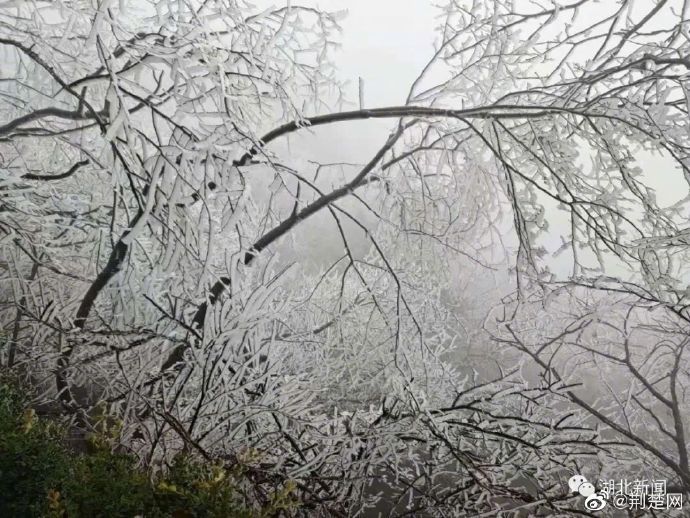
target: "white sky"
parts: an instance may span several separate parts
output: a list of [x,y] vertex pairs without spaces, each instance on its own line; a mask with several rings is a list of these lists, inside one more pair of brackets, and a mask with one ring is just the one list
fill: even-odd
[[[337,67],[339,78],[348,81],[348,100],[358,103],[358,88],[359,76],[364,79],[364,99],[366,108],[404,104],[411,84],[433,54],[437,10],[429,0],[314,0],[301,3],[315,6],[328,11],[347,11],[347,15],[342,21],[341,48],[333,57]],[[325,162],[364,162],[377,151],[396,121],[387,120],[369,120],[317,128],[318,140],[304,145],[315,152],[311,158]],[[282,5],[280,1],[273,4]]]
[[429,0],[320,0],[315,4],[327,10],[348,10],[348,16],[343,20],[342,49],[335,58],[342,77],[351,80],[355,89],[360,75],[366,82],[365,100],[368,107],[404,103],[410,85],[433,53],[437,10]]

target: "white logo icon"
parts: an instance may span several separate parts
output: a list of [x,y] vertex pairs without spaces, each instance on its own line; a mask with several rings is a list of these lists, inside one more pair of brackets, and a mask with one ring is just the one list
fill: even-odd
[[607,504],[606,500],[604,499],[602,495],[597,493],[594,493],[587,497],[584,504],[586,509],[592,511],[598,511],[603,509]]
[[589,497],[590,496],[596,492],[594,485],[588,482],[584,482],[579,486],[578,491],[581,495],[585,497]]
[[568,484],[571,492],[578,493],[586,498],[585,503],[585,509],[593,511],[598,511],[604,508],[607,504],[607,503],[602,494],[596,492],[596,490],[593,484],[589,483],[585,477],[581,475],[574,475],[569,479]]
[[571,490],[571,492],[578,492],[579,486],[584,483],[586,482],[586,478],[580,475],[573,475],[569,480],[569,486]]

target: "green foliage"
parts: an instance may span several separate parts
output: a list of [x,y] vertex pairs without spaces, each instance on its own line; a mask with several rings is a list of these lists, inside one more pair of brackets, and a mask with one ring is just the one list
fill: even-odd
[[265,508],[256,510],[248,508],[238,488],[244,472],[239,465],[230,471],[220,465],[198,461],[187,455],[177,456],[164,479],[152,480],[138,467],[134,456],[111,451],[120,431],[120,422],[107,416],[104,408],[97,411],[95,417],[95,432],[89,439],[89,453],[81,455],[72,454],[64,444],[64,430],[47,420],[37,418],[33,410],[27,407],[21,393],[14,384],[0,380],[0,509],[0,516],[11,518],[49,517],[53,518],[78,517],[170,517],[181,518],[204,517],[265,517],[288,513],[297,508],[294,482],[288,481],[275,493]]
[[22,396],[8,384],[0,384],[0,496],[0,516],[11,517],[31,517],[44,515],[49,491],[70,477],[69,457],[59,441],[61,435],[59,430],[54,426],[40,424],[32,410],[23,408]]
[[227,516],[248,517],[260,514],[252,513],[237,505],[238,496],[236,490],[237,485],[236,480],[227,470],[217,465],[194,462],[189,458],[184,456],[179,456],[172,465],[168,478],[158,483],[157,488],[159,500],[165,508],[174,509],[178,517],[217,516]]

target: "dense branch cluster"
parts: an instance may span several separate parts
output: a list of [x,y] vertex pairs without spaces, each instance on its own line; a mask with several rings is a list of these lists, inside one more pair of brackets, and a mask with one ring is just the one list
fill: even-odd
[[[40,388],[42,402],[78,427],[89,427],[89,409],[104,402],[124,423],[121,442],[148,466],[167,461],[181,450],[231,465],[251,459],[246,490],[248,503],[264,503],[275,486],[294,480],[307,513],[345,516],[372,509],[394,515],[490,515],[510,509],[553,515],[585,514],[578,496],[568,493],[567,478],[584,470],[593,478],[664,478],[680,492],[690,492],[686,423],[688,304],[687,275],[690,157],[688,5],[681,1],[556,1],[542,8],[531,2],[448,0],[441,7],[436,48],[402,105],[349,111],[333,62],[342,17],[306,5],[259,9],[241,0],[129,1],[66,1],[0,4],[0,318],[4,335],[0,361]],[[389,118],[391,134],[365,163],[320,163],[281,145],[292,136],[331,124]],[[494,276],[510,283],[492,288],[484,301],[471,291]],[[309,232],[336,236],[339,251],[334,255]],[[315,261],[294,261],[305,249]]]

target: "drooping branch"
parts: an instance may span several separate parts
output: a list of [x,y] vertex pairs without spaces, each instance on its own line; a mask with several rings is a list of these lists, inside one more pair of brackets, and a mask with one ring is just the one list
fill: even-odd
[[[259,238],[245,255],[243,261],[244,266],[250,265],[259,253],[285,235],[302,221],[313,215],[323,208],[348,195],[355,189],[364,183],[368,174],[373,170],[402,134],[404,130],[400,129],[392,134],[386,142],[366,165],[351,181],[319,198],[299,211],[293,213],[279,224]],[[222,277],[212,286],[209,301],[212,305],[230,284],[229,279]],[[192,321],[202,330],[207,309],[207,303],[203,302]]]
[[[285,235],[302,221],[341,198],[346,196],[359,186],[366,182],[368,174],[373,170],[383,157],[391,148],[403,133],[404,128],[400,128],[392,134],[386,142],[369,162],[352,180],[341,187],[319,198],[300,211],[293,211],[290,216],[258,239],[249,251],[245,253],[243,263],[246,267],[251,264],[260,252]],[[203,331],[209,305],[213,305],[231,284],[230,277],[221,277],[212,285],[208,299],[201,303],[194,316],[192,322],[193,327]],[[182,360],[187,346],[180,344],[174,348],[162,365],[161,370],[166,370]]]
[[[303,128],[355,120],[399,118],[409,117],[416,118],[487,119],[497,118],[506,119],[537,118],[555,114],[568,114],[585,115],[578,110],[552,106],[503,105],[498,104],[465,109],[448,109],[419,106],[397,106],[340,112],[310,117],[284,124],[270,131],[263,136],[258,144],[254,146],[238,159],[233,162],[234,166],[244,166],[254,157],[261,152],[261,149],[273,140]],[[586,114],[596,118],[597,114]]]

